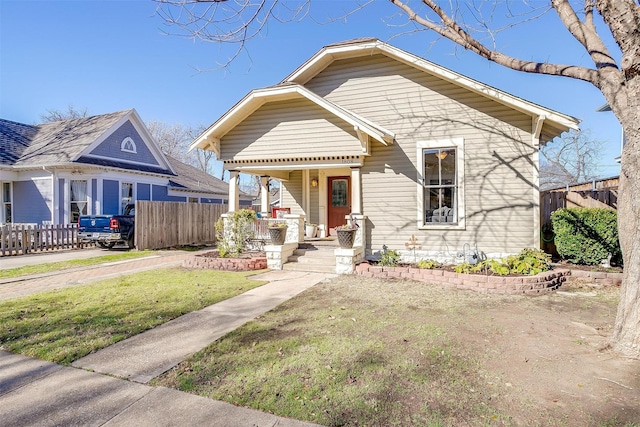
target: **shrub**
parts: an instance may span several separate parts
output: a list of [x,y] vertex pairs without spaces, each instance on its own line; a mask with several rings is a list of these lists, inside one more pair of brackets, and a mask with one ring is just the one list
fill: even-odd
[[427,260],[422,259],[416,263],[416,266],[421,269],[435,269],[440,267],[441,265],[442,264],[434,260],[429,259]]
[[474,266],[469,263],[465,261],[465,262],[458,264],[454,266],[454,271],[457,273],[467,274],[471,274],[473,271]]
[[556,248],[561,258],[577,264],[597,265],[611,254],[613,263],[621,264],[622,256],[618,239],[617,216],[615,211],[597,208],[566,208],[555,211],[551,216],[555,237]]
[[487,274],[490,272],[497,275],[504,276],[510,274],[509,264],[508,266],[505,261],[498,259],[486,259],[471,268],[471,272],[476,273],[482,273]]
[[399,252],[396,250],[386,250],[382,252],[381,258],[378,265],[385,266],[396,266],[399,262],[401,257]]
[[525,248],[519,254],[510,256],[502,259],[487,259],[475,265],[470,264],[466,262],[456,265],[453,270],[457,273],[470,274],[474,273],[493,274],[503,276],[513,274],[533,275],[550,270],[550,259],[549,255],[538,249]]
[[227,227],[225,227],[225,222],[224,218],[219,218],[215,225],[216,230],[217,246],[221,257],[225,257],[235,255],[242,253],[248,242],[254,237],[253,224],[257,218],[256,213],[252,210],[246,208],[231,212],[227,217],[226,222]]
[[519,254],[507,257],[505,261],[508,267],[509,272],[513,273],[529,275],[535,275],[550,269],[550,256],[543,251],[538,249],[527,248],[522,250]]

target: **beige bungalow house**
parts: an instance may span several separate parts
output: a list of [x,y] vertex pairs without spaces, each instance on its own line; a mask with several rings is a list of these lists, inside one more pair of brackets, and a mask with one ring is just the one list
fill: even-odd
[[[516,253],[526,247],[540,247],[538,169],[538,147],[569,129],[577,129],[578,120],[491,87],[375,39],[360,39],[326,46],[277,85],[252,91],[194,140],[192,146],[214,151],[231,175],[230,211],[238,208],[237,179],[240,172],[262,176],[264,190],[269,176],[282,180],[280,206],[291,210],[291,216],[320,225],[321,236],[328,236],[351,215],[361,224],[353,252],[336,251],[336,258],[350,254],[355,263],[364,256],[375,258],[383,248],[399,250],[418,249],[418,257],[453,261],[464,248],[475,247],[489,257]],[[263,190],[262,211],[268,213],[268,192]],[[286,240],[297,245],[298,234]],[[415,235],[414,246],[406,245]]]

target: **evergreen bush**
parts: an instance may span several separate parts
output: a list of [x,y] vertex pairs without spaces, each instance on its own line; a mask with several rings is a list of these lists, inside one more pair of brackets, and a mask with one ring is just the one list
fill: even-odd
[[613,263],[621,265],[622,257],[618,238],[617,213],[611,210],[598,208],[563,208],[552,213],[551,218],[555,235],[554,241],[557,250],[562,259],[578,264],[597,265],[611,254]]

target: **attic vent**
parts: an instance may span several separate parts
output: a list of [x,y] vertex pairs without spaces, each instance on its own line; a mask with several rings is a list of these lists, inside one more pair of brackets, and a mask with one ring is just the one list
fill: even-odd
[[136,154],[137,152],[136,145],[132,138],[131,137],[127,137],[122,141],[121,146],[121,151]]

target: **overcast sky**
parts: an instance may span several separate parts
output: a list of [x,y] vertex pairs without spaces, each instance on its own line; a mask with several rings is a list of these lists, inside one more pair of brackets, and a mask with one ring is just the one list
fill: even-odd
[[[276,84],[325,45],[360,37],[375,37],[441,65],[507,92],[580,119],[582,128],[590,130],[594,137],[606,143],[600,163],[602,177],[617,175],[620,169],[613,159],[620,154],[620,126],[612,113],[596,113],[596,109],[606,102],[600,92],[589,84],[564,78],[526,74],[508,70],[461,50],[429,33],[421,32],[396,36],[412,27],[402,25],[406,20],[389,1],[378,0],[357,14],[329,23],[355,2],[338,0],[314,0],[310,14],[303,21],[285,24],[271,23],[267,34],[248,43],[248,52],[226,69],[216,69],[230,54],[230,48],[165,34],[172,31],[155,12],[157,4],[149,0],[94,0],[64,1],[0,0],[0,118],[25,123],[38,123],[47,110],[65,110],[70,105],[94,115],[135,108],[145,121],[155,120],[193,126],[210,125],[252,89]],[[590,66],[589,59],[552,14],[519,31],[511,31],[499,46],[519,58]]]

